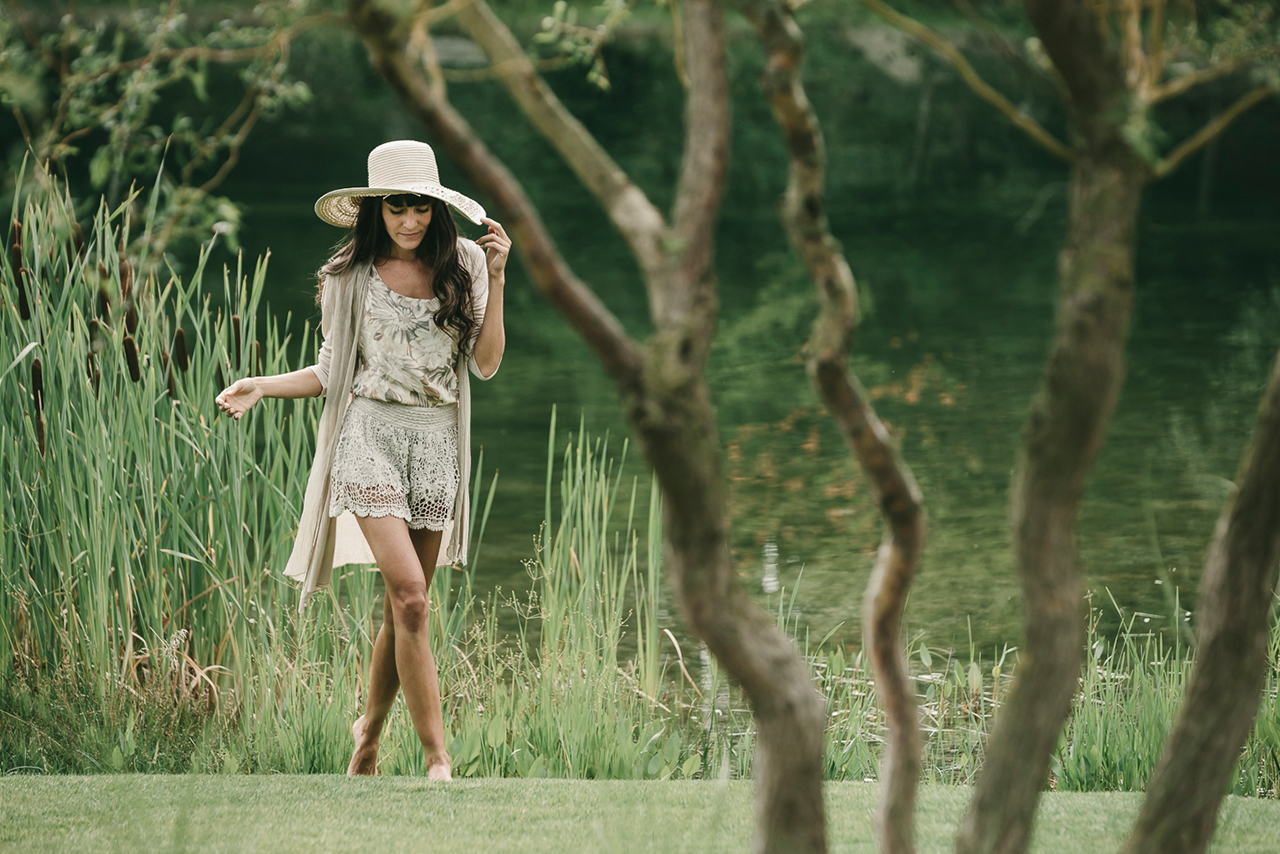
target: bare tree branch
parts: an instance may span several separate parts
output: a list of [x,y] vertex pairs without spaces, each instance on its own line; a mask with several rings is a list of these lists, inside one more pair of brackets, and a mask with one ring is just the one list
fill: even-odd
[[628,242],[644,270],[655,274],[663,262],[659,243],[665,224],[662,215],[585,128],[565,107],[541,78],[515,37],[483,0],[472,0],[456,10],[457,20],[483,49],[493,64],[492,71],[501,80],[516,103],[537,129],[557,150],[590,192],[597,197],[617,229]]
[[1274,44],[1239,54],[1208,68],[1188,73],[1156,87],[1152,93],[1150,103],[1154,104],[1182,94],[1199,85],[1227,76],[1256,61],[1280,54],[1280,44]]
[[892,25],[917,38],[954,67],[971,90],[1002,113],[1014,124],[1047,150],[1070,163],[1075,159],[1075,152],[1059,140],[982,79],[959,50],[942,37],[917,21],[896,11],[880,0],[862,0],[863,4]]
[[1280,358],[1278,354],[1258,414],[1254,438],[1237,475],[1238,491],[1222,514],[1206,562],[1198,610],[1199,641],[1194,672],[1177,719],[1131,835],[1124,849],[1125,854],[1156,854],[1173,851],[1195,854],[1205,851],[1213,834],[1222,797],[1228,791],[1232,770],[1252,726],[1269,663],[1269,618],[1280,572]]
[[1172,172],[1188,158],[1220,134],[1239,116],[1255,105],[1278,92],[1272,87],[1267,85],[1258,87],[1240,98],[1229,108],[1220,115],[1208,123],[1195,134],[1183,142],[1168,155],[1154,166],[1152,170],[1154,178],[1163,178]]
[[913,686],[901,644],[901,618],[909,588],[919,563],[925,528],[921,494],[910,472],[897,455],[889,435],[856,377],[849,372],[846,355],[857,318],[856,282],[840,247],[830,232],[823,204],[825,153],[820,127],[799,77],[803,56],[802,34],[789,11],[777,0],[745,0],[740,7],[756,28],[769,56],[762,83],[786,139],[790,157],[789,183],[781,206],[784,223],[815,284],[822,308],[806,348],[808,370],[816,388],[871,481],[888,526],[866,597],[864,632],[888,724],[889,740],[883,766],[883,798],[878,815],[881,849],[888,854],[914,853],[914,811],[920,768],[921,740]]
[[492,200],[517,246],[535,284],[562,313],[596,351],[607,370],[622,383],[634,383],[644,361],[641,353],[619,322],[588,287],[575,276],[558,253],[538,213],[517,182],[450,105],[439,98],[439,93],[407,57],[406,43],[395,35],[397,22],[369,0],[349,0],[350,21],[371,52],[371,60],[408,106],[484,193]]
[[719,0],[700,1],[686,2],[684,27],[685,67],[689,80],[685,114],[686,132],[682,163],[673,207],[671,236],[666,249],[674,264],[672,286],[652,308],[658,328],[673,328],[691,316],[708,317],[715,312],[712,266],[716,220],[727,174],[729,143],[729,88],[726,67],[724,16]]

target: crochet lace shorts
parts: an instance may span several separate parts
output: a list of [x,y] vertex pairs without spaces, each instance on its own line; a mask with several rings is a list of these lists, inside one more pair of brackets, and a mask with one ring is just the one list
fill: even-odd
[[412,529],[443,530],[452,517],[456,493],[459,487],[458,448],[456,406],[422,407],[379,401],[356,396],[348,408],[336,449],[330,477],[330,516],[336,517],[348,510],[361,517],[394,516],[405,520]]

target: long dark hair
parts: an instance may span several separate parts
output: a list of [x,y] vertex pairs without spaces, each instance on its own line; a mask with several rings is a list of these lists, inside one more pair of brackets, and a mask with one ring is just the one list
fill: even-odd
[[[403,194],[385,197],[395,207],[422,206],[429,203],[432,213],[429,227],[414,253],[430,270],[432,290],[440,305],[435,315],[435,323],[454,337],[462,354],[467,355],[476,325],[472,304],[472,278],[460,259],[457,246],[458,230],[446,203],[433,197]],[[390,257],[393,242],[385,227],[381,212],[383,197],[370,196],[361,199],[354,228],[318,273],[321,290],[326,277],[343,273],[355,265]]]

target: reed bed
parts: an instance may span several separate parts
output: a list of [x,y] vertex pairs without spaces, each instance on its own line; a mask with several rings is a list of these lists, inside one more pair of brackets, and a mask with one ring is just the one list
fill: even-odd
[[[236,772],[337,773],[345,770],[381,610],[380,578],[365,567],[347,567],[300,617],[295,592],[280,575],[297,521],[319,404],[271,401],[237,424],[218,416],[213,397],[231,377],[296,369],[317,347],[308,330],[292,343],[262,304],[267,262],[211,272],[207,246],[187,282],[167,268],[146,269],[132,253],[131,205],[97,209],[82,238],[72,200],[45,175],[18,194],[0,271],[0,479],[5,495],[0,548],[0,772]],[[581,422],[565,441],[553,415],[549,436],[543,525],[531,538],[528,595],[476,597],[472,583],[495,485],[477,463],[471,566],[438,571],[431,591],[433,644],[440,666],[455,775],[662,779],[749,777],[754,736],[745,702],[702,649],[680,646],[662,589],[660,504],[655,488],[621,476],[627,447],[587,436]],[[1073,717],[1054,759],[1051,786],[1080,790],[1141,789],[1149,778],[1191,668],[1192,651],[1128,622],[1114,639],[1090,635],[1090,653]],[[918,639],[911,647],[926,734],[925,776],[936,782],[966,783],[982,763],[982,744],[1001,705],[1017,660],[1014,649],[990,657],[932,649]],[[855,650],[797,639],[831,708],[825,772],[832,780],[875,780],[884,730],[870,673]],[[1280,673],[1272,666],[1254,734],[1241,757],[1236,792],[1274,797],[1280,775]],[[397,708],[383,737],[382,773],[421,774],[421,752],[407,715]],[[769,600],[783,630],[798,633],[790,608],[794,589]],[[516,636],[502,635],[498,616],[508,608],[518,613]],[[1280,630],[1272,636],[1272,662],[1280,662]]]

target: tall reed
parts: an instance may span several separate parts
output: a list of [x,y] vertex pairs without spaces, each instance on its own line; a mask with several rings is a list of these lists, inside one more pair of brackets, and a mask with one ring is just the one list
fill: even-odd
[[[381,578],[365,567],[346,567],[299,619],[294,591],[279,575],[297,522],[319,407],[308,401],[257,406],[238,424],[218,416],[213,396],[236,375],[293,370],[314,354],[316,342],[305,328],[294,348],[262,304],[267,262],[210,272],[208,245],[187,281],[170,270],[134,269],[128,205],[99,209],[80,240],[72,200],[45,175],[14,203],[7,251],[0,256],[0,477],[5,499],[0,532],[0,771],[180,771],[340,773],[346,766],[381,612]],[[437,571],[431,592],[432,643],[440,665],[455,774],[614,778],[729,777],[750,775],[754,740],[749,710],[703,649],[678,638],[663,610],[660,495],[622,476],[627,446],[589,437],[582,422],[565,442],[552,415],[542,527],[531,544],[531,589],[524,598],[476,597],[472,584],[496,484],[476,466],[470,567]],[[1136,789],[1146,785],[1184,688],[1193,655],[1174,632],[1170,646],[1129,619],[1114,639],[1090,634],[1090,656],[1071,721],[1055,756],[1051,784],[1062,789]],[[917,637],[911,647],[926,734],[926,775],[937,782],[966,782],[975,772],[1017,661],[1013,649],[988,657],[931,648]],[[831,713],[825,763],[829,779],[875,779],[884,731],[872,680],[858,652],[800,639]],[[1241,756],[1236,792],[1275,797],[1280,774],[1280,634],[1272,632],[1272,664],[1253,735]],[[421,773],[422,753],[407,715],[395,712],[383,739],[383,773]],[[780,627],[797,632],[794,588],[770,600]],[[499,613],[515,608],[517,635],[504,638]]]

